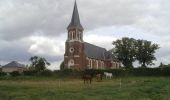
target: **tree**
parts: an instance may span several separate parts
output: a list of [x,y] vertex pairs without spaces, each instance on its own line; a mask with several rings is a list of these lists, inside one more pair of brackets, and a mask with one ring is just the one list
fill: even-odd
[[62,61],[60,65],[60,70],[64,70],[64,61]]
[[165,65],[161,62],[159,66],[159,68],[163,68]]
[[141,67],[146,68],[147,65],[153,65],[153,63],[154,65],[153,60],[156,60],[156,57],[154,55],[155,51],[160,48],[159,47],[157,44],[152,44],[151,41],[143,40],[137,40],[136,43],[136,60],[140,61],[139,62],[140,65],[141,63]]
[[136,40],[132,38],[128,38],[126,37],[124,38],[120,39],[122,40],[117,40],[113,42],[114,47],[113,52],[114,56],[120,61],[121,61],[123,65],[127,68],[133,68],[133,63],[136,59],[135,58],[135,51],[136,53],[135,48],[135,42]]
[[151,41],[143,40],[137,40],[132,38],[128,38],[126,37],[119,40],[115,40],[117,41],[113,42],[114,47],[113,49],[113,53],[114,55],[113,56],[118,59],[118,60],[122,62],[123,65],[127,68],[132,68],[133,66],[133,62],[136,60],[138,60],[141,65],[141,67],[145,67],[144,68],[148,65],[154,65],[153,60],[156,60],[156,57],[154,55],[155,51],[160,48],[159,47],[158,44],[152,44]]
[[31,69],[33,69],[39,72],[45,70],[47,65],[48,67],[50,64],[51,63],[47,62],[48,61],[44,58],[36,56],[30,58],[31,64]]

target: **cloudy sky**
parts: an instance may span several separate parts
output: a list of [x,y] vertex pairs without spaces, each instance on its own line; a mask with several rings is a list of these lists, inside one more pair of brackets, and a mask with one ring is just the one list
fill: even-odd
[[[65,44],[67,33],[66,28],[70,22],[74,4],[74,0],[0,0],[0,64],[3,65],[9,62],[14,60],[23,63],[28,64],[29,57],[36,55],[44,57],[51,63],[50,69],[59,69],[60,62],[63,61],[63,56],[65,48]],[[130,37],[138,39],[145,39],[153,42],[159,44],[161,48],[156,52],[157,61],[154,62],[157,66],[161,61],[165,64],[170,64],[170,1],[168,0],[99,0],[77,0],[78,8],[81,22],[84,28],[84,40],[99,46],[105,47],[106,49],[110,49],[113,47],[111,43],[115,40],[124,37]]]

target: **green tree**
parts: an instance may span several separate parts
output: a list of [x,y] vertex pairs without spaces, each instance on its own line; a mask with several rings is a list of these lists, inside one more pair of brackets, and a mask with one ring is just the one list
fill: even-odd
[[60,65],[60,70],[64,70],[64,61],[62,61]]
[[159,68],[163,68],[164,66],[165,65],[161,62],[159,66]]
[[113,49],[113,53],[116,58],[120,61],[121,61],[123,65],[127,68],[133,68],[133,63],[136,59],[135,58],[135,51],[136,53],[135,49],[136,51],[135,44],[136,40],[132,38],[128,38],[126,37],[124,38],[120,39],[122,40],[117,40],[113,42],[114,47]]
[[154,55],[155,51],[160,48],[159,47],[157,44],[152,44],[151,41],[143,40],[137,40],[136,43],[136,59],[140,62],[138,63],[142,65],[140,66],[146,68],[147,65],[153,65],[153,63],[154,65],[153,60],[156,60],[156,57]]
[[45,67],[50,65],[49,61],[48,63],[47,60],[44,58],[36,56],[30,58],[31,64],[31,69],[33,69],[39,72],[41,71],[45,71],[44,70],[47,68]]

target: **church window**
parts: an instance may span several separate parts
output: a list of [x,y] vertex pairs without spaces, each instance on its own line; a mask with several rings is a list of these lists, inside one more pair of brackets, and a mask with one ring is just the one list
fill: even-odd
[[75,32],[71,32],[71,40],[73,40],[73,33]]
[[68,39],[71,40],[71,32],[72,34],[71,30],[68,35]]
[[78,40],[78,34],[76,32],[76,40]]
[[72,47],[69,49],[70,53],[73,53],[74,52],[74,48]]
[[71,66],[74,66],[74,60],[72,59],[70,59],[68,63],[68,67],[71,68]]
[[73,37],[74,41],[76,38],[76,34],[77,33],[73,32]]
[[82,35],[80,31],[80,40],[82,40]]
[[96,65],[98,70],[98,60],[96,60]]

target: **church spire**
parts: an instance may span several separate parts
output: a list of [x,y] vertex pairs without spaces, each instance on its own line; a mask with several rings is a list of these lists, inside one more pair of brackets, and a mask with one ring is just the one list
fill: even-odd
[[80,22],[78,10],[76,0],[75,1],[73,12],[71,21],[68,27],[67,28],[67,29],[76,28],[83,30],[83,28]]

